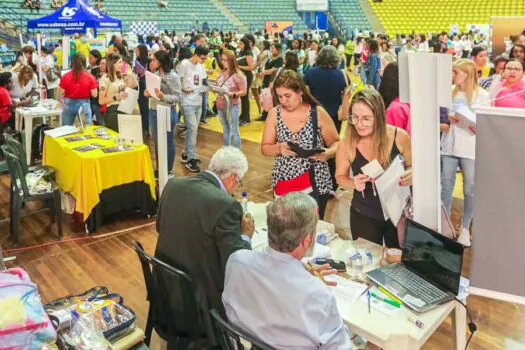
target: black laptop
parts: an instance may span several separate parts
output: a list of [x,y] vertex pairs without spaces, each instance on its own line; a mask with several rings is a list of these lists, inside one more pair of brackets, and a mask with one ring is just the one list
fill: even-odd
[[418,312],[425,312],[443,303],[454,299],[458,293],[462,268],[464,248],[461,244],[411,220],[407,220],[405,232],[405,244],[403,251],[401,263],[391,264],[367,273],[368,277],[400,299],[408,307]]

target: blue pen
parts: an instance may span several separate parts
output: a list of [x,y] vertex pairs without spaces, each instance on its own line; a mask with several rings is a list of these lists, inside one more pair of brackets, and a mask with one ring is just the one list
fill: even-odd
[[371,312],[371,295],[369,290],[367,291],[368,305],[368,311],[370,315]]

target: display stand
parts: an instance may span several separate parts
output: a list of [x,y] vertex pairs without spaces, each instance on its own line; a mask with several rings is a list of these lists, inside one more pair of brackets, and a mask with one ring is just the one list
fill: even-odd
[[157,166],[159,178],[159,199],[162,191],[167,182],[168,178],[167,159],[167,140],[166,135],[170,121],[171,107],[159,104],[157,104]]
[[400,101],[410,103],[412,152],[413,186],[413,204],[414,220],[441,233],[441,204],[440,153],[440,139],[439,135],[440,107],[451,107],[452,59],[450,55],[427,53],[418,53],[407,52],[399,54]]

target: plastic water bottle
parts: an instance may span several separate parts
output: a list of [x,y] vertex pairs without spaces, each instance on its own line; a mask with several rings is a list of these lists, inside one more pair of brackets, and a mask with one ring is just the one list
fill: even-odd
[[242,205],[243,213],[245,213],[247,212],[248,204],[248,197],[247,192],[242,192],[241,207]]

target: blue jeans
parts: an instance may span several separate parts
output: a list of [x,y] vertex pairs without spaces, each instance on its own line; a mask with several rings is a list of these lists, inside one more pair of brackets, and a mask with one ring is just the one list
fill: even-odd
[[230,146],[233,137],[233,144],[236,148],[240,148],[241,138],[240,140],[239,125],[239,114],[240,110],[238,104],[232,104],[230,107],[230,120],[228,121],[226,117],[226,111],[221,109],[218,110],[218,116],[223,128],[223,142],[224,146]]
[[[178,117],[175,105],[171,107],[170,124],[170,128],[167,133],[167,166],[168,172],[173,172],[173,168],[175,156],[175,151],[174,132],[176,125],[178,121]],[[155,153],[157,161],[157,169],[159,168],[158,163],[158,149],[157,126],[157,110],[149,110],[149,122],[150,132],[154,140],[155,146]]]
[[187,156],[188,160],[197,159],[196,149],[197,139],[197,135],[198,127],[201,115],[201,105],[196,106],[190,105],[181,105],[184,113],[184,119],[186,127],[185,148],[185,152]]
[[86,117],[85,123],[83,124],[88,125],[92,124],[92,115],[91,104],[90,99],[76,99],[64,98],[64,105],[62,113],[62,125],[73,125],[75,119],[78,113],[81,106]]
[[459,166],[463,174],[463,181],[464,203],[462,222],[461,225],[465,228],[469,228],[473,217],[475,194],[475,160],[466,158],[461,158],[452,156],[442,155],[441,157],[442,163],[441,186],[442,184],[441,198],[445,206],[447,213],[450,214],[453,199],[452,197],[455,184],[457,167]]

